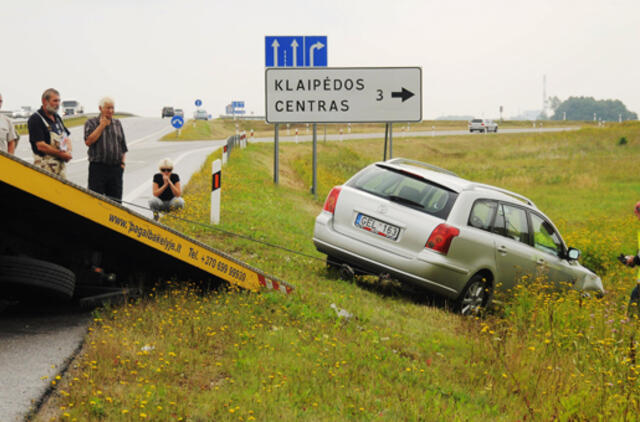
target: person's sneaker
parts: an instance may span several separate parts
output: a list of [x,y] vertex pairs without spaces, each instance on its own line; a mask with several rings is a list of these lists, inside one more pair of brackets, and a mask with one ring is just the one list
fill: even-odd
[[159,219],[159,213],[157,212],[153,212],[153,219],[156,221],[160,220]]

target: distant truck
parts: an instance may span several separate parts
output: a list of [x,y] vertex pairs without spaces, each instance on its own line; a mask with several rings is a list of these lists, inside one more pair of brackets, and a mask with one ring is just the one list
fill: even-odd
[[34,111],[33,110],[30,106],[23,106],[18,110],[13,111],[12,116],[14,119],[29,118]]
[[78,101],[73,99],[72,99],[62,101],[62,110],[64,116],[68,116],[81,114],[85,113],[83,107]]

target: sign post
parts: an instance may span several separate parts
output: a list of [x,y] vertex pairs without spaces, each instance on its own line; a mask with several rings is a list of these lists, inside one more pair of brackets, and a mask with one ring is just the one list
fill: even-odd
[[180,136],[181,130],[184,124],[184,120],[182,116],[173,116],[171,120],[171,123],[174,128],[177,129],[177,136]]
[[212,182],[211,199],[210,222],[217,225],[220,221],[220,213],[221,191],[221,160],[217,158],[212,164]]
[[[312,68],[272,67],[265,70],[265,98],[266,122],[271,123],[314,123],[314,157],[312,194],[316,195],[317,170],[316,161],[317,123],[342,123],[385,122],[387,126],[389,157],[393,158],[393,122],[420,122],[422,118],[422,68],[415,67]],[[277,145],[274,160],[274,171],[277,171]],[[387,151],[385,135],[385,157]],[[274,178],[277,184],[277,174]]]
[[311,192],[317,201],[317,123],[313,123],[312,132],[312,174],[313,172],[312,181],[312,185]]

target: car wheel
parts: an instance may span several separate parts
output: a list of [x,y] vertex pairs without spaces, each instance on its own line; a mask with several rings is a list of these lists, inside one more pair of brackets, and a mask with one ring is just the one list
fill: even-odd
[[475,274],[469,281],[465,287],[457,302],[456,307],[457,312],[463,315],[474,315],[478,313],[487,306],[491,291],[490,286],[487,282],[486,278],[479,274]]
[[339,269],[338,273],[340,278],[345,281],[349,281],[349,282],[353,281],[355,276],[355,272],[353,268],[350,266],[346,264],[342,264]]
[[49,262],[21,256],[0,256],[0,291],[10,297],[23,300],[48,301],[52,298],[59,299],[70,299],[73,295],[76,281],[74,273],[66,268]]

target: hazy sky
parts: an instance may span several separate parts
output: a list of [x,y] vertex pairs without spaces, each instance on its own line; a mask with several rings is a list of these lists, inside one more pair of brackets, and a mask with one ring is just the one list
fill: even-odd
[[4,110],[26,105],[39,106],[42,90],[55,86],[65,98],[77,98],[88,111],[97,111],[97,101],[106,94],[115,98],[117,109],[159,118],[162,105],[181,107],[191,116],[196,98],[201,98],[207,110],[214,115],[224,113],[224,106],[233,100],[244,100],[248,111],[264,115],[264,35],[328,35],[328,66],[420,66],[423,70],[423,119],[446,115],[498,116],[502,104],[505,117],[542,107],[543,74],[547,79],[547,94],[565,99],[570,96],[592,96],[598,99],[621,99],[631,111],[640,112],[640,3],[636,0],[447,1],[363,0],[316,1],[290,0],[245,1],[87,0],[4,0],[1,7],[1,64],[0,93],[4,94]]

